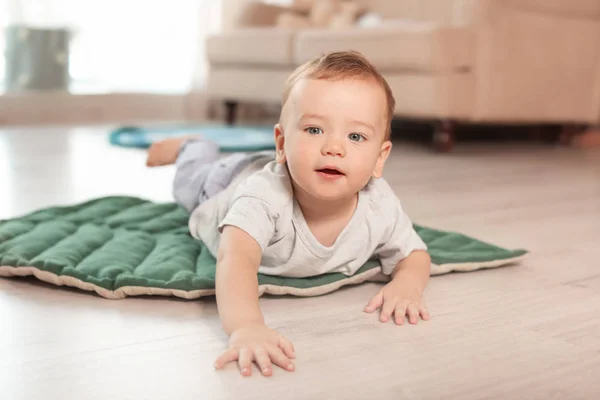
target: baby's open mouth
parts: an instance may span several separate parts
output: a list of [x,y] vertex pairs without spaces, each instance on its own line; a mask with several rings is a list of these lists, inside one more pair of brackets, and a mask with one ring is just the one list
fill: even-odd
[[344,175],[342,172],[334,168],[328,167],[324,168],[322,168],[317,170],[317,172],[328,175]]

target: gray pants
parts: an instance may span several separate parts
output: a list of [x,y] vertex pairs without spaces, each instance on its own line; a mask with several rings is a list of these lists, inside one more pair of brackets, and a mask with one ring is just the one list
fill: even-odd
[[249,165],[255,160],[265,157],[275,158],[275,152],[267,151],[252,153],[235,153],[221,158],[218,145],[205,139],[200,138],[187,140],[181,147],[176,163],[176,171],[173,186],[173,195],[176,202],[191,212],[200,204],[222,191]]

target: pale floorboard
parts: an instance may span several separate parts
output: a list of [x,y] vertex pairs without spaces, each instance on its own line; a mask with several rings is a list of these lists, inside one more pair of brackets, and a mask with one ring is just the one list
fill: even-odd
[[[550,147],[542,144],[477,145],[459,146],[453,154],[437,155],[424,148],[397,142],[385,174],[415,222],[443,229],[457,230],[503,246],[528,249],[533,252],[521,265],[491,270],[433,277],[425,295],[434,319],[413,327],[379,323],[375,316],[362,313],[363,306],[378,289],[378,284],[360,285],[318,298],[265,298],[260,301],[269,323],[294,341],[298,355],[296,373],[277,370],[272,378],[241,378],[234,365],[215,373],[211,364],[227,341],[221,330],[213,297],[193,302],[162,298],[132,298],[113,302],[80,291],[57,288],[30,280],[0,279],[0,387],[2,399],[331,399],[600,399],[600,155],[600,151]],[[143,152],[108,146],[105,131],[98,128],[0,130],[0,220],[45,206],[72,203],[112,194],[136,195],[159,201],[171,201],[170,184],[173,168],[146,170]]]

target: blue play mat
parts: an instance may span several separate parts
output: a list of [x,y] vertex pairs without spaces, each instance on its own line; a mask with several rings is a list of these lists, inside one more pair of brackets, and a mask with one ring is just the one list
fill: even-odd
[[223,152],[239,152],[275,149],[273,126],[244,126],[210,125],[181,126],[161,127],[147,127],[127,126],[119,127],[110,133],[110,143],[117,146],[133,148],[147,148],[153,143],[164,139],[181,136],[198,134],[217,143]]

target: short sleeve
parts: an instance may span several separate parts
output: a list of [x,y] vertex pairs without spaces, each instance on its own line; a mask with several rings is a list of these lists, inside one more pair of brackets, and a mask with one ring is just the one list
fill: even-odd
[[251,196],[240,196],[235,198],[224,218],[218,225],[219,233],[227,225],[238,227],[253,237],[264,251],[271,241],[274,235],[275,229],[275,221],[276,217],[270,211],[269,205],[265,200]]
[[392,218],[388,218],[389,224],[382,242],[376,250],[375,254],[378,258],[382,267],[382,272],[386,275],[390,275],[398,263],[408,256],[413,252],[417,250],[427,250],[427,246],[415,230],[412,221],[402,208],[399,200],[396,197],[392,207]]

